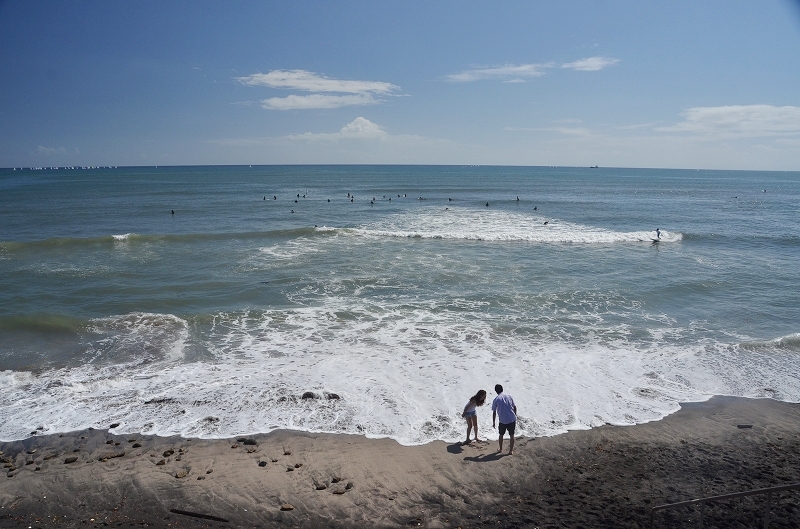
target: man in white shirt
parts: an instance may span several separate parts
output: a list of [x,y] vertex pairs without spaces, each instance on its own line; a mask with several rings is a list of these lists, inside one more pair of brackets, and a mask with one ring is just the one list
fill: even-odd
[[493,418],[493,427],[495,427],[495,422],[499,417],[499,448],[497,453],[501,453],[503,448],[503,436],[507,430],[510,436],[509,455],[513,455],[514,441],[514,435],[517,416],[516,418],[517,409],[512,396],[503,392],[503,385],[497,384],[494,389],[497,394],[492,404]]

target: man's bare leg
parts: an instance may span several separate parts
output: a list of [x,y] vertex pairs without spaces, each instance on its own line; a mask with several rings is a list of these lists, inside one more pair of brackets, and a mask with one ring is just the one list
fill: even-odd
[[510,437],[509,450],[509,455],[513,455],[514,444],[515,440],[513,433]]

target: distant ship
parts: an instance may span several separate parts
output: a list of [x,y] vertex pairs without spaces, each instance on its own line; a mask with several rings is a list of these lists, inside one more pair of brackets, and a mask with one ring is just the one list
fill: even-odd
[[590,168],[595,169],[599,167],[600,166],[596,165],[594,166],[590,166]]

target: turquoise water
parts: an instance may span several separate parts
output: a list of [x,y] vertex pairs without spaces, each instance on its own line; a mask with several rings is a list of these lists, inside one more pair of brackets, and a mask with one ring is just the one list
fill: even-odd
[[[523,434],[545,435],[603,424],[629,424],[657,419],[677,409],[677,402],[724,394],[800,401],[800,288],[800,173],[558,168],[383,166],[267,166],[15,170],[0,172],[0,439],[19,439],[40,428],[49,433],[120,422],[118,431],[217,437],[290,428],[392,437],[408,444],[463,437],[460,412],[468,396],[501,382],[517,401]],[[487,428],[490,412],[481,408],[478,419]],[[308,390],[321,398],[299,399]],[[663,239],[652,243],[657,226]]]

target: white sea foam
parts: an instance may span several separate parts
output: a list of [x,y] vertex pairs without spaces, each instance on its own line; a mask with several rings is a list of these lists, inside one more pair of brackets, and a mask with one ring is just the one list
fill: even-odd
[[[635,345],[622,338],[595,337],[580,345],[548,334],[537,337],[500,330],[467,312],[432,311],[420,306],[414,310],[386,304],[374,310],[332,298],[324,306],[286,311],[220,313],[197,341],[203,341],[214,360],[185,362],[175,354],[161,354],[142,362],[136,353],[121,362],[121,351],[180,350],[186,340],[186,322],[173,316],[134,314],[98,323],[97,332],[121,333],[106,344],[118,362],[96,361],[82,367],[33,373],[0,372],[0,439],[17,439],[43,425],[45,433],[123,423],[116,431],[215,438],[286,428],[314,431],[358,433],[371,437],[391,437],[407,445],[439,439],[453,441],[464,436],[460,413],[467,398],[481,387],[491,392],[495,383],[502,383],[519,406],[519,434],[540,436],[606,424],[632,424],[658,419],[678,408],[677,402],[703,400],[716,393],[800,400],[800,395],[778,388],[797,388],[793,374],[800,365],[787,369],[786,360],[711,341],[688,345]],[[488,406],[478,410],[482,430],[487,431],[491,414]],[[319,399],[301,399],[307,390],[315,393]]]
[[188,326],[185,320],[169,314],[133,313],[125,315],[94,319],[88,330],[99,337],[89,345],[89,350],[94,352],[95,361],[112,361],[116,364],[125,365],[180,360],[183,356],[183,349],[188,336]]
[[[484,211],[455,207],[447,210],[439,208],[429,208],[389,216],[377,222],[355,229],[354,233],[374,236],[431,238],[492,241],[518,241],[546,243],[605,244],[627,242],[651,242],[656,236],[655,231],[620,232],[542,216],[492,210]],[[676,242],[682,240],[682,234],[662,231],[661,242]]]
[[259,255],[251,260],[253,264],[257,263],[259,267],[273,265],[282,267],[286,262],[320,252],[320,248],[306,237],[301,237],[282,243],[263,247],[259,249]]
[[128,239],[137,234],[131,233],[128,233],[124,234],[118,234],[112,235],[112,239],[113,238],[115,242],[126,242]]

